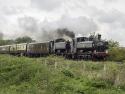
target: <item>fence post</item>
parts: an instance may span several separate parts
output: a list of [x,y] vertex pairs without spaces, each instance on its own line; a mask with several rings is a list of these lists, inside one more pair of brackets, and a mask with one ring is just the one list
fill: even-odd
[[55,70],[57,67],[57,62],[55,62]]

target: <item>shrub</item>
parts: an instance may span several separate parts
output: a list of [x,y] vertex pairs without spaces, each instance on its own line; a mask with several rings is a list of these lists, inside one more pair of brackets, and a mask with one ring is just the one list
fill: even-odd
[[109,55],[108,59],[112,61],[123,62],[125,59],[125,49],[124,48],[120,48],[116,47],[118,48],[115,47],[114,48],[110,48],[109,51]]

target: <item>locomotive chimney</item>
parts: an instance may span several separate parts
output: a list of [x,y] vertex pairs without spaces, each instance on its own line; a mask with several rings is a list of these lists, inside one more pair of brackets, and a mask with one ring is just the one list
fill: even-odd
[[101,40],[101,34],[98,34],[98,40]]

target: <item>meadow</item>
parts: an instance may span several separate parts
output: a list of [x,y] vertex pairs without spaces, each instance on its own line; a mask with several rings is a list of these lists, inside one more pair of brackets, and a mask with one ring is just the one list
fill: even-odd
[[52,56],[36,58],[20,57],[13,56],[7,55],[0,55],[0,94],[125,94],[125,63],[119,63],[108,61],[95,61],[97,62],[89,61],[84,61],[68,60],[62,57]]

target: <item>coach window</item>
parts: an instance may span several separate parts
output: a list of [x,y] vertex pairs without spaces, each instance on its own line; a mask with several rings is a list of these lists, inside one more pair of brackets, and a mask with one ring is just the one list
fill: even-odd
[[77,38],[77,42],[79,42],[88,41],[89,39],[85,37],[79,37],[81,38]]

